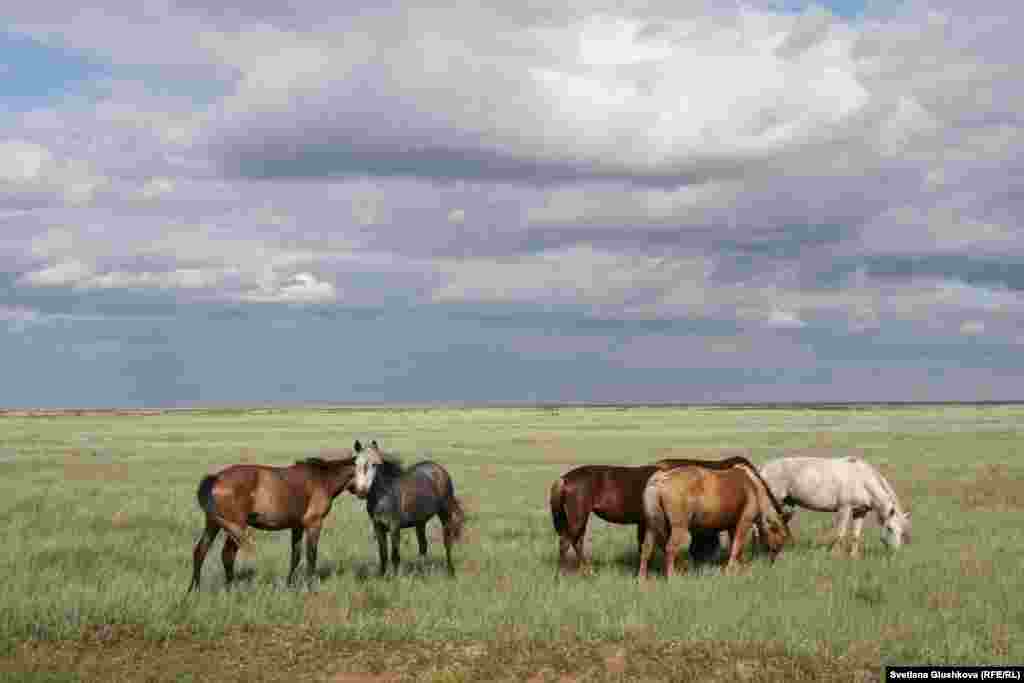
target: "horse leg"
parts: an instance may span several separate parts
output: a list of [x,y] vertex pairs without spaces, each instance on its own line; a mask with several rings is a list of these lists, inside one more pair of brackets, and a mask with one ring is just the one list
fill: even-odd
[[850,553],[851,557],[856,559],[861,557],[862,529],[865,519],[868,513],[868,508],[855,510],[853,513],[852,536],[852,541]]
[[638,548],[638,557],[642,552],[642,551],[646,536],[646,523],[642,521],[638,524],[637,536]]
[[387,536],[388,530],[386,526],[379,522],[374,522],[374,528],[377,539],[380,563],[379,576],[386,576],[388,557]]
[[[673,527],[665,548],[665,567],[666,579],[671,578],[675,572],[675,561],[681,550],[687,553],[692,539],[689,529],[684,526]],[[681,559],[682,571],[685,573],[688,567],[688,555],[684,554],[682,561]]]
[[239,546],[233,537],[229,535],[225,540],[222,552],[222,563],[225,571],[226,587],[229,588],[234,580],[234,565]]
[[651,528],[646,526],[645,534],[641,545],[639,567],[638,566],[637,578],[641,581],[645,581],[648,577],[648,563],[654,549],[655,539],[655,531]]
[[420,556],[425,556],[427,552],[426,522],[416,525],[416,532]]
[[193,553],[193,574],[191,583],[188,592],[190,592],[194,589],[198,591],[200,587],[200,579],[202,566],[209,549],[221,530],[219,525],[215,522],[211,520],[207,520],[206,526],[200,538],[195,545]]
[[589,501],[583,500],[583,496],[571,496],[563,504],[566,517],[566,527],[565,536],[571,544],[576,554],[576,571],[585,571],[587,563],[584,553],[584,541],[588,522],[592,507]]
[[454,540],[454,533],[447,518],[442,519],[443,527],[443,535],[447,567],[448,573],[450,577],[455,577],[455,572],[452,560],[451,551]]
[[319,524],[306,529],[307,574],[310,581],[317,577],[316,572],[318,546],[319,539],[321,532],[321,526]]
[[301,543],[304,533],[304,528],[300,526],[292,529],[291,544],[291,554],[290,569],[287,578],[287,585],[292,585],[293,581],[293,577],[301,558]]
[[396,523],[394,527],[391,531],[391,559],[395,576],[399,575],[400,557],[400,526]]
[[728,560],[724,569],[728,573],[735,571],[741,560],[749,532],[752,525],[750,520],[746,518],[741,518],[732,532],[732,541]]
[[842,555],[842,548],[845,542],[846,534],[852,511],[850,506],[841,506],[837,515],[835,536],[833,540],[831,549],[833,554],[837,556]]

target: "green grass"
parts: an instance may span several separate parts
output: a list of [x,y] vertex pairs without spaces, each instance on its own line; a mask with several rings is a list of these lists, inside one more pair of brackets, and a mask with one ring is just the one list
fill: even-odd
[[[631,638],[736,643],[768,643],[796,657],[851,654],[862,663],[1018,663],[1024,660],[1024,462],[1017,454],[1024,406],[753,410],[657,408],[461,409],[374,409],[227,411],[182,411],[150,416],[0,417],[0,625],[0,648],[11,653],[19,641],[77,639],[101,625],[134,626],[150,639],[220,636],[240,626],[306,625],[328,639],[391,640],[546,640],[618,641]],[[836,455],[855,451],[882,468],[913,515],[914,543],[892,557],[882,550],[873,518],[865,527],[866,553],[862,560],[835,559],[815,543],[831,516],[805,511],[797,513],[797,542],[772,566],[756,557],[750,573],[725,577],[712,568],[642,589],[632,578],[636,562],[634,530],[591,519],[588,544],[596,569],[594,576],[554,579],[556,544],[546,500],[549,482],[574,465],[589,463],[642,464],[671,454],[713,458],[718,451],[741,449],[755,462],[802,451]],[[411,529],[403,538],[404,573],[395,579],[376,579],[376,548],[363,504],[347,494],[338,498],[321,541],[318,592],[284,587],[289,534],[258,532],[256,556],[241,560],[243,580],[233,592],[224,591],[218,544],[206,559],[202,594],[185,600],[191,569],[191,549],[203,522],[194,496],[197,482],[212,467],[247,459],[281,465],[325,447],[347,447],[356,438],[375,439],[410,462],[429,457],[447,466],[469,511],[467,540],[455,549],[457,579],[445,577],[438,523],[432,521],[429,559],[420,561]]]

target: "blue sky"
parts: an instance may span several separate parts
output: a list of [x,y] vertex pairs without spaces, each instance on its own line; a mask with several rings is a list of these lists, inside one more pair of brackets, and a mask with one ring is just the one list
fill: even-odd
[[966,400],[1020,399],[1024,337],[1024,240],[1020,240],[1021,93],[1014,77],[1023,59],[1010,28],[1022,10],[1007,2],[970,10],[939,0],[875,2],[620,3],[570,3],[510,9],[507,3],[303,5],[290,14],[261,1],[226,15],[215,3],[169,1],[145,5],[111,0],[89,8],[53,3],[15,7],[0,40],[0,356],[6,360],[0,407],[123,406],[329,402],[632,402]]

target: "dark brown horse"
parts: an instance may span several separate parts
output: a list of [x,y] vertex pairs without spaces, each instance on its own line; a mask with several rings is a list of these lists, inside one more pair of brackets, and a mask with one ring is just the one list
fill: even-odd
[[248,542],[248,527],[263,530],[292,529],[291,563],[287,581],[290,585],[301,558],[301,541],[306,536],[307,571],[311,579],[315,574],[318,543],[323,521],[330,511],[333,500],[350,486],[355,471],[354,458],[326,459],[311,457],[286,467],[240,464],[231,466],[214,475],[207,476],[198,484],[197,499],[206,516],[205,530],[195,546],[193,556],[193,575],[189,590],[199,589],[202,565],[210,547],[222,529],[226,534],[222,555],[227,585],[234,580],[234,562],[239,548]]
[[[559,536],[559,566],[565,566],[569,547],[573,547],[579,568],[586,566],[583,544],[589,516],[593,513],[606,522],[625,525],[637,525],[638,548],[642,549],[646,530],[643,502],[643,491],[651,475],[660,470],[685,465],[693,465],[719,470],[741,465],[757,470],[746,458],[735,456],[718,461],[679,459],[659,460],[655,465],[633,466],[585,465],[574,469],[563,475],[551,485],[549,499],[554,528]],[[690,552],[696,557],[706,556],[718,547],[718,533],[697,534]]]

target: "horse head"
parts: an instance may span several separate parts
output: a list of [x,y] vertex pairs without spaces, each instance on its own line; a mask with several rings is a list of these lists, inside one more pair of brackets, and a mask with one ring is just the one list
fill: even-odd
[[755,524],[764,545],[768,550],[772,563],[792,537],[785,516],[777,515],[774,510],[760,513],[755,520]]
[[353,447],[355,454],[355,472],[349,487],[352,493],[360,498],[367,498],[375,478],[377,467],[383,463],[383,459],[376,441],[372,440],[368,448],[364,448],[360,442],[356,440]]
[[894,550],[911,541],[910,530],[910,512],[897,511],[896,507],[892,506],[881,522],[881,539],[885,545]]

